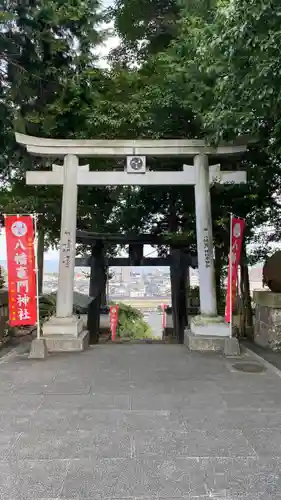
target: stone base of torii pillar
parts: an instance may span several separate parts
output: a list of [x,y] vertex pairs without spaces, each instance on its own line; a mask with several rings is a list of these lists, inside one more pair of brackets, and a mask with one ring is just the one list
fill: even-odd
[[77,352],[85,350],[89,344],[89,332],[84,330],[83,329],[83,322],[82,318],[78,318],[75,316],[68,318],[59,318],[55,316],[43,324],[43,336],[48,352],[69,352],[67,351]]
[[204,316],[196,316],[191,320],[190,329],[185,330],[184,341],[185,346],[191,351],[207,351],[224,352],[225,342],[229,337],[229,326],[225,323],[223,318],[219,316],[212,317]]

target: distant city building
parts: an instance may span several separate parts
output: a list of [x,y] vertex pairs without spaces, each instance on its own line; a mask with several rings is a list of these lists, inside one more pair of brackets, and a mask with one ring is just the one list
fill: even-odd
[[[122,267],[110,268],[110,274],[112,277],[108,285],[108,292],[109,296],[124,298],[157,297],[170,298],[171,294],[170,275],[169,268],[152,268],[142,267],[138,268]],[[49,263],[44,268],[44,293],[50,293],[56,291],[57,285],[58,271],[54,271],[55,266]],[[76,290],[82,293],[88,294],[89,288],[89,268],[76,268],[74,285]],[[258,265],[249,269],[250,285],[251,291],[262,288],[262,265]],[[191,287],[199,286],[199,278],[197,270],[190,269],[190,283]]]

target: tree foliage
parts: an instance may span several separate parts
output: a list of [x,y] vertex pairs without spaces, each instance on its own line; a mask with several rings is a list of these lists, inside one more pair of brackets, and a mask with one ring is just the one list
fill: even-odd
[[[143,12],[150,12],[151,2],[143,0],[147,7],[140,12],[136,7],[130,10],[131,0],[119,0],[119,16],[124,20],[128,11],[135,22],[116,25],[123,44],[125,38],[129,47],[133,37],[137,38],[141,64],[135,71],[144,87],[138,96],[141,100],[140,111],[147,109],[141,121],[144,125],[143,136],[172,138],[179,137],[192,138],[205,137],[213,143],[223,140],[228,140],[245,133],[258,139],[244,157],[224,160],[221,165],[223,170],[242,168],[247,171],[248,181],[247,186],[217,186],[212,188],[212,207],[215,245],[221,249],[225,263],[228,254],[229,238],[229,216],[230,212],[247,219],[247,241],[255,241],[256,227],[264,225],[270,220],[276,230],[275,237],[280,238],[280,209],[278,198],[280,193],[279,128],[279,87],[278,52],[280,31],[278,22],[280,6],[275,2],[248,2],[241,0],[218,2],[208,0],[184,3],[174,24],[173,36],[168,45],[163,44],[157,51],[146,51],[146,59],[142,58],[142,40],[145,47],[149,48],[146,30],[134,29],[141,24]],[[167,191],[158,189],[153,201],[147,191],[139,190],[128,197],[130,207],[134,206],[133,217],[145,223],[153,213],[152,219],[172,209],[178,220],[183,219],[186,225],[177,224],[175,231],[185,230],[190,244],[195,244],[194,205],[194,198],[190,189],[169,188],[178,203],[169,205]],[[180,162],[166,161],[167,168],[180,168]],[[123,203],[121,212],[125,220],[128,207]],[[254,258],[261,258],[261,244]],[[263,250],[268,245],[267,236],[262,243]],[[156,7],[153,15],[157,20]],[[153,164],[157,169],[157,161]],[[274,239],[274,233],[269,238]]]
[[218,138],[228,138],[246,132],[263,141],[270,138],[270,148],[280,152],[280,52],[281,32],[280,28],[281,6],[277,0],[255,1],[233,0],[217,10],[215,20],[205,33],[201,44],[203,55],[204,69],[214,77],[214,98],[209,111],[206,115],[206,124],[215,131]]
[[[54,0],[47,2],[33,0],[25,4],[18,0],[3,0],[0,35],[1,78],[0,83],[0,173],[3,181],[0,196],[0,209],[12,211],[24,210],[42,213],[42,224],[50,242],[57,242],[60,220],[59,187],[33,188],[25,185],[25,170],[42,168],[42,160],[27,155],[14,143],[14,128],[28,134],[59,138],[207,138],[214,143],[245,133],[253,135],[257,140],[244,157],[223,159],[221,169],[246,169],[248,177],[247,186],[217,186],[212,188],[212,203],[214,240],[225,262],[228,251],[229,212],[247,218],[247,241],[255,240],[255,227],[270,223],[274,228],[272,239],[280,236],[280,208],[278,198],[280,194],[280,81],[279,60],[281,8],[277,0],[190,0],[184,3],[173,0],[117,0],[107,13],[120,40],[120,45],[111,55],[111,67],[100,69],[95,52],[103,36],[99,23],[103,18],[98,1]],[[196,249],[194,197],[193,187],[163,188],[79,188],[78,225],[80,229],[115,231],[157,231],[179,233],[184,236],[191,249]],[[182,160],[150,158],[149,168],[160,170],[182,169]],[[88,160],[93,169],[123,168],[123,159]],[[266,237],[259,250],[265,249],[269,241]]]
[[[247,227],[253,230],[249,233],[252,241],[256,243],[253,254],[254,259],[264,258],[270,247],[270,241],[280,241],[280,147],[281,143],[280,114],[280,55],[279,51],[280,37],[280,24],[281,8],[277,1],[253,1],[235,0],[230,2],[225,2],[217,8],[213,22],[206,24],[200,35],[197,54],[198,66],[203,74],[207,74],[210,82],[210,103],[204,107],[204,100],[200,104],[200,111],[204,118],[204,128],[215,141],[228,140],[245,133],[252,136],[256,143],[242,161],[248,171],[248,184],[243,201],[237,192],[231,206],[247,219]],[[257,231],[257,228],[270,225],[274,231],[269,232]]]
[[146,60],[149,55],[156,54],[169,46],[176,33],[176,22],[179,18],[180,12],[180,7],[177,0],[116,0],[113,6],[108,9],[107,17],[112,20],[116,31],[121,40],[119,47],[112,52],[112,60],[123,65],[134,64],[136,61],[140,63]]
[[[50,160],[31,157],[15,143],[14,130],[37,136],[60,138],[86,138],[95,112],[94,102],[97,97],[93,89],[103,87],[106,81],[106,77],[97,66],[97,58],[93,53],[103,37],[99,24],[102,19],[98,0],[86,0],[82,2],[54,0],[47,3],[42,0],[35,0],[25,3],[18,0],[4,0],[1,19],[0,38],[0,66],[1,70],[0,93],[1,120],[3,120],[0,167],[5,181],[3,185],[0,200],[1,211],[14,213],[18,211],[36,212],[40,214],[40,223],[51,243],[55,243],[58,239],[60,226],[60,204],[58,200],[62,188],[26,186],[25,179],[25,171],[50,167]],[[79,200],[78,215],[82,228],[96,228],[101,222],[102,216],[108,218],[114,202],[108,189],[84,189],[79,189]]]

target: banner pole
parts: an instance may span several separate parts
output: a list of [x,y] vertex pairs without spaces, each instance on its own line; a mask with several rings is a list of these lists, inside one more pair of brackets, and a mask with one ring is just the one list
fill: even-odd
[[39,289],[38,274],[39,274],[38,265],[38,222],[37,220],[38,214],[33,215],[34,221],[34,227],[35,239],[34,243],[35,257],[35,264],[36,284],[36,299],[37,319],[37,339],[40,339],[40,327],[39,306]]
[[233,290],[232,277],[232,262],[233,258],[232,253],[232,241],[233,237],[232,233],[233,219],[233,215],[234,214],[230,213],[230,243],[229,262],[229,272],[230,288],[229,292],[230,300],[230,321],[229,325],[230,329],[229,334],[230,338],[232,338],[232,329],[233,311],[232,294]]

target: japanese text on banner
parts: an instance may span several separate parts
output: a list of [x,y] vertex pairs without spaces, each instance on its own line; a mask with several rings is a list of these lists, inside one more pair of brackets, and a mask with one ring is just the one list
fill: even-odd
[[36,290],[35,258],[34,247],[34,233],[33,220],[32,216],[5,216],[6,243],[7,253],[8,277],[9,311],[9,322],[11,326],[16,326],[35,325],[37,321]]
[[168,306],[166,304],[162,304],[161,309],[162,307],[162,328],[165,329],[167,325],[166,326],[167,322],[167,317],[166,310]]
[[118,320],[118,314],[119,306],[117,305],[113,305],[115,306],[110,306],[110,325],[112,340],[114,341],[116,337]]
[[228,274],[227,283],[227,295],[226,299],[225,320],[226,322],[230,323],[235,301],[236,293],[236,286],[238,274],[238,268],[240,261],[243,238],[243,235],[245,227],[245,220],[236,218],[232,218],[232,225],[231,229],[232,239],[232,247],[229,256]]

